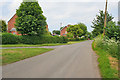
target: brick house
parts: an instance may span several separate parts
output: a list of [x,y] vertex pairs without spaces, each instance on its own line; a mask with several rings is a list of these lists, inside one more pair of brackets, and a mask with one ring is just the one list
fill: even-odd
[[65,26],[65,27],[61,29],[60,34],[62,36],[68,36],[65,34],[69,33],[67,31],[67,27],[71,26],[69,25]]
[[[19,33],[19,31],[18,33],[14,24],[17,23],[15,21],[17,17],[16,13],[8,22],[8,33],[16,34],[17,35],[22,35],[20,34]],[[48,32],[48,25],[46,25],[46,29]]]
[[15,24],[15,18],[17,18],[17,17],[16,13],[8,22],[8,33],[17,34],[18,35],[22,35],[17,32],[14,24]]

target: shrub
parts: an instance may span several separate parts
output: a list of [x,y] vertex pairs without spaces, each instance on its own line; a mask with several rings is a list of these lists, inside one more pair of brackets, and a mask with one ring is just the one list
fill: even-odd
[[62,37],[56,36],[47,35],[41,36],[26,36],[28,35],[22,37],[22,43],[27,44],[36,44],[49,43],[67,43],[68,41],[69,40],[65,37],[64,37],[60,36]]
[[118,59],[118,54],[119,56],[118,51],[118,41],[117,41],[114,39],[104,38],[104,39],[100,36],[99,36],[95,38],[95,43],[97,48],[98,47],[106,51],[112,55],[113,57],[117,57]]
[[5,44],[16,44],[20,43],[25,44],[37,44],[50,43],[67,43],[68,41],[67,37],[61,36],[60,37],[58,36],[45,35],[39,36],[35,36],[25,35],[21,36],[15,35],[8,33],[4,33],[2,36],[2,43]]
[[3,33],[2,36],[2,43],[5,44],[16,44],[20,43],[19,39],[20,41],[20,37],[16,36],[18,35],[15,35],[8,33]]
[[41,37],[35,36],[31,36],[25,35],[21,37],[22,39],[21,38],[21,43],[26,44],[41,44],[40,41],[41,41]]
[[80,41],[80,38],[70,38],[69,41]]
[[61,42],[63,43],[67,43],[68,42],[68,38],[64,36],[59,37],[61,38]]

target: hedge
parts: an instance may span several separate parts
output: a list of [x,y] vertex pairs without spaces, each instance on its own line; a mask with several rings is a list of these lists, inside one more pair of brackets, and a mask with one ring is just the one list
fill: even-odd
[[37,44],[50,43],[67,43],[68,41],[67,37],[61,36],[60,37],[58,36],[45,35],[41,36],[31,36],[25,35],[21,36],[15,35],[9,33],[5,33],[3,34],[2,35],[2,44],[21,44],[19,43],[26,44]]
[[70,38],[67,40],[72,41],[77,41],[86,40],[84,37],[82,38]]
[[2,44],[18,44],[20,40],[19,36],[11,34],[12,33],[3,33],[2,36]]

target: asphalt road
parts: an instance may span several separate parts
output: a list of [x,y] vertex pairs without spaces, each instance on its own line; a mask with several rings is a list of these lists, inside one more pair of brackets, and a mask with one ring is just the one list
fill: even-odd
[[97,59],[95,54],[92,50],[92,49],[91,45],[92,41],[85,41],[83,42],[82,42],[70,45],[64,46],[59,47],[54,50],[41,55],[30,58],[14,63],[3,66],[3,74],[3,78],[100,78],[100,76],[98,66]]

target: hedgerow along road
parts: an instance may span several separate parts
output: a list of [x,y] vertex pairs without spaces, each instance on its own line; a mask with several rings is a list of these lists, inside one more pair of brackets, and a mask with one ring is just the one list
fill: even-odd
[[83,42],[82,42],[70,45],[62,46],[58,47],[55,49],[51,51],[34,57],[30,58],[17,62],[3,66],[3,74],[3,78],[100,78],[100,76],[98,66],[97,59],[95,54],[92,49],[91,45],[92,41],[85,41]]

